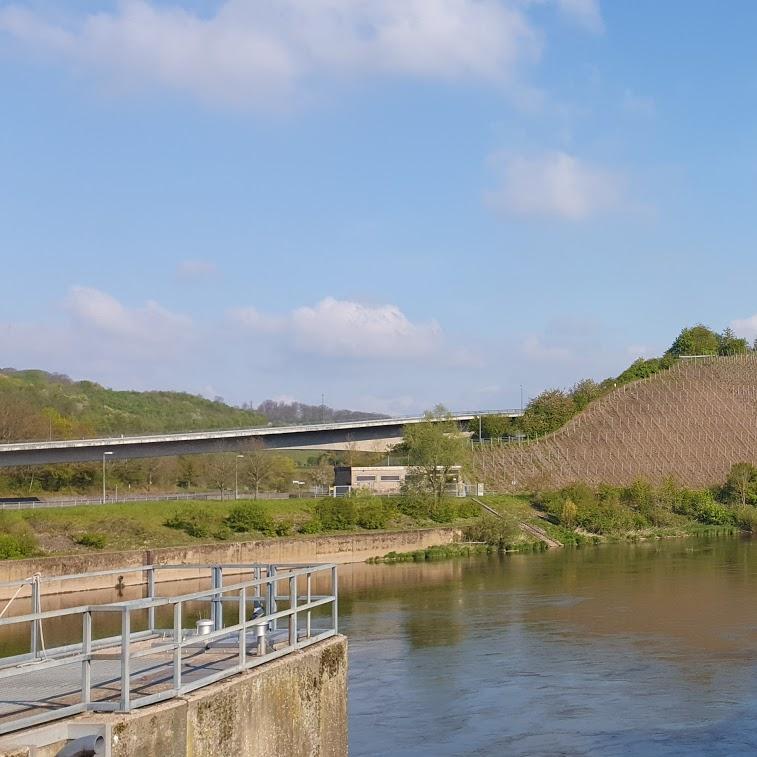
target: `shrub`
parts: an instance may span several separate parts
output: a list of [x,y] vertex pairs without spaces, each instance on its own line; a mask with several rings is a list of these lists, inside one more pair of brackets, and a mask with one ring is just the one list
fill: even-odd
[[397,508],[399,512],[417,521],[428,520],[434,504],[434,499],[432,495],[422,492],[406,489],[404,495],[397,500]]
[[211,512],[206,507],[186,504],[178,509],[165,521],[165,525],[170,528],[181,530],[193,537],[200,538],[207,538],[211,534],[213,523],[213,517]]
[[382,529],[386,527],[391,517],[393,508],[391,503],[381,501],[380,497],[374,499],[359,506],[357,510],[357,523],[361,528],[370,529]]
[[455,502],[449,498],[445,497],[432,503],[429,512],[430,519],[439,523],[447,523],[453,521],[457,512],[457,508]]
[[733,518],[740,529],[754,533],[757,532],[757,508],[747,505],[745,506],[738,506],[733,508]]
[[18,559],[33,556],[39,552],[37,539],[26,521],[11,516],[4,512],[0,512],[0,559]]
[[470,541],[481,542],[503,549],[510,545],[518,537],[518,530],[512,525],[506,521],[489,514],[485,514],[475,523],[465,527],[463,532],[466,539]]
[[345,530],[354,527],[356,522],[356,509],[354,501],[350,498],[329,498],[318,502],[315,509],[317,518],[325,530]]
[[314,518],[301,525],[300,529],[302,533],[307,534],[316,534],[321,533],[324,529],[324,527],[320,520],[316,518]]
[[259,502],[251,501],[237,503],[233,506],[229,514],[225,519],[225,523],[232,531],[239,532],[246,532],[257,531],[265,533],[270,533],[273,529],[273,524],[264,508]]
[[103,534],[91,533],[85,533],[75,538],[75,542],[80,545],[97,549],[103,549],[106,543],[106,538]]
[[480,505],[467,498],[460,500],[457,506],[457,517],[465,519],[479,517],[482,513],[482,509]]
[[281,537],[291,535],[293,531],[293,523],[289,520],[283,520],[279,521],[275,521],[272,525],[271,529],[267,532],[267,535],[273,535]]

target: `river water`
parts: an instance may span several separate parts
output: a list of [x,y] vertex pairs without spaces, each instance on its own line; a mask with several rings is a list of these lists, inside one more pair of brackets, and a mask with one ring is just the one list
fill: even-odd
[[[340,630],[349,636],[350,753],[352,757],[446,755],[757,755],[757,596],[757,542],[732,537],[551,550],[547,552],[392,565],[348,565],[339,567]],[[140,586],[117,596],[109,591],[45,597],[44,609],[141,596]],[[49,645],[77,640],[82,624],[77,615],[47,626],[44,633]],[[28,633],[0,634],[0,656],[23,652],[28,644]],[[203,588],[191,582],[171,586],[171,594]],[[98,637],[119,632],[117,627],[101,627]],[[19,600],[12,612],[24,612],[28,603]],[[188,606],[186,620],[191,627],[195,618]]]
[[751,541],[729,538],[658,542],[548,551],[544,553],[385,566],[354,565],[340,568],[340,628],[350,639],[350,755],[736,755],[757,753],[757,596],[757,549]]

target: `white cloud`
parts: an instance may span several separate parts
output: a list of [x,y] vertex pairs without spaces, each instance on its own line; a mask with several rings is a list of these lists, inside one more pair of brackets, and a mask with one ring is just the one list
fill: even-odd
[[285,316],[280,317],[263,314],[253,307],[229,311],[231,319],[254,332],[286,336],[295,351],[330,357],[378,359],[418,359],[438,353],[442,340],[442,330],[436,322],[414,323],[395,305],[388,304],[375,306],[327,297],[315,305],[297,308]]
[[745,338],[750,341],[751,341],[757,338],[757,314],[756,314],[744,319],[738,319],[734,320],[730,323],[730,327],[738,337]]
[[177,266],[176,271],[178,278],[184,281],[202,281],[214,276],[218,273],[218,269],[215,263],[201,260],[183,260]]
[[566,153],[557,151],[534,156],[493,156],[492,161],[501,174],[499,187],[486,194],[486,200],[490,207],[507,215],[520,216],[553,217],[571,221],[581,221],[600,213],[619,209],[623,203],[625,182],[619,174],[591,164]]
[[[212,101],[269,106],[290,102],[294,91],[311,91],[317,79],[341,80],[368,75],[396,75],[448,81],[466,78],[507,83],[520,62],[539,57],[540,38],[517,0],[259,0],[224,0],[213,13],[202,15],[176,5],[136,0],[124,0],[113,11],[103,10],[68,19],[65,23],[17,4],[0,9],[0,29],[27,46],[58,57],[92,73],[127,86],[163,87]],[[560,5],[576,5],[577,0],[560,0]]]
[[154,301],[149,301],[140,308],[128,308],[112,296],[97,289],[80,286],[73,286],[64,305],[66,309],[80,330],[119,340],[118,349],[124,349],[131,346],[141,351],[155,349],[171,349],[184,342],[191,327],[191,320],[186,316],[171,312]]

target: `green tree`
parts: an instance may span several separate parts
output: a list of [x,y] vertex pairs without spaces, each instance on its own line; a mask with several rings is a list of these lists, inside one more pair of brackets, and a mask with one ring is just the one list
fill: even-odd
[[591,379],[584,379],[573,386],[570,392],[570,395],[575,405],[575,409],[579,411],[583,410],[588,404],[602,395],[602,387]]
[[490,415],[475,416],[472,420],[468,422],[468,428],[475,439],[479,439],[479,427],[481,431],[481,438],[487,439],[494,438],[501,438],[507,436],[513,436],[518,433],[518,426],[510,416],[494,414]]
[[738,501],[741,505],[752,504],[757,500],[757,468],[751,464],[744,462],[735,464],[731,467],[726,481],[725,490],[726,495],[729,499]]
[[746,339],[736,337],[735,333],[730,328],[726,328],[719,337],[719,345],[718,354],[725,356],[731,355],[744,354],[748,352],[748,344]]
[[720,348],[720,336],[703,324],[698,324],[693,327],[684,328],[668,350],[666,354],[677,356],[706,355],[718,355]]
[[463,468],[467,467],[470,456],[470,447],[466,438],[461,432],[449,412],[440,405],[425,414],[425,420],[419,423],[406,425],[404,433],[404,446],[408,454],[410,468],[409,477],[421,490],[432,494],[437,503],[443,498],[447,484],[453,471],[459,466]]
[[524,432],[529,435],[542,435],[552,432],[566,423],[576,412],[576,406],[572,397],[559,389],[552,389],[544,392],[529,402],[525,410],[521,423]]

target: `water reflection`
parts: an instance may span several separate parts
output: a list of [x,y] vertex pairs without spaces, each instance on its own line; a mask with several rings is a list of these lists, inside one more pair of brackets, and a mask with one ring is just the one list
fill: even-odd
[[353,585],[360,600],[343,606],[342,627],[351,640],[351,755],[713,754],[752,754],[757,748],[757,731],[752,723],[757,710],[753,673],[757,636],[757,605],[753,598],[757,564],[751,541],[727,539],[612,546],[426,565],[343,567],[340,582]]

